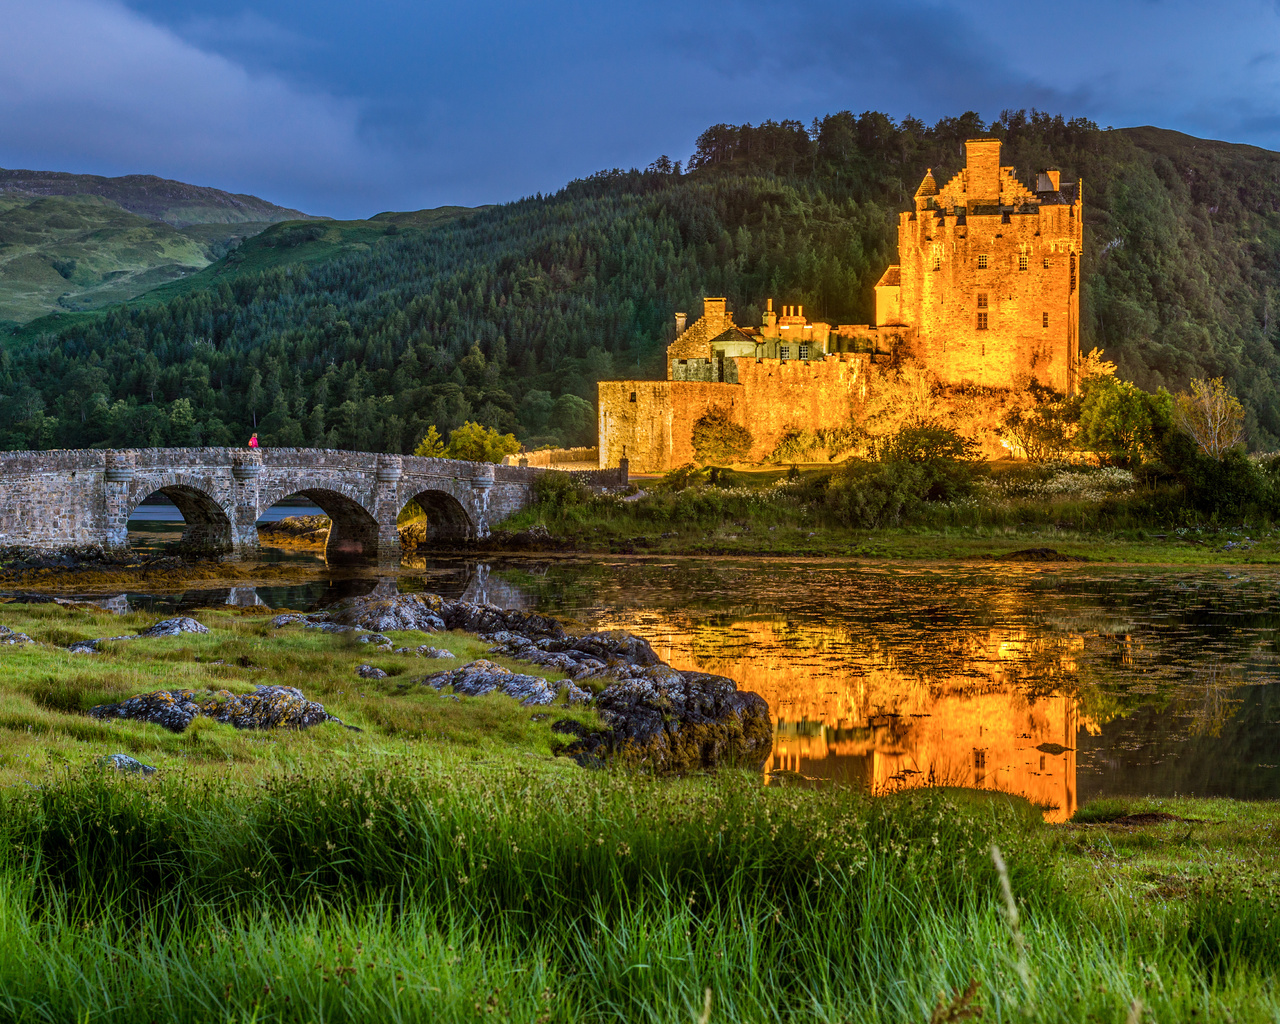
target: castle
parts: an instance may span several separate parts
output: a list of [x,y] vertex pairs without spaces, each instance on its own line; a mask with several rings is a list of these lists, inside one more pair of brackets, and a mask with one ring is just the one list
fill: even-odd
[[1034,381],[1065,394],[1074,390],[1079,348],[1079,285],[1083,212],[1081,183],[1063,184],[1056,170],[1039,173],[1034,192],[1017,180],[1013,168],[1000,166],[1000,140],[976,139],[966,142],[966,166],[941,189],[928,171],[916,192],[912,209],[900,214],[898,232],[899,263],[888,267],[875,287],[875,325],[838,325],[807,321],[800,306],[783,306],[779,315],[770,299],[761,325],[751,328],[736,326],[723,298],[704,298],[703,316],[686,327],[686,314],[676,314],[676,337],[667,351],[667,380],[599,382],[599,458],[602,469],[627,458],[632,472],[662,472],[694,461],[692,425],[713,408],[752,432],[751,460],[764,460],[787,430],[845,426],[857,420],[870,376],[911,358],[928,370],[941,387],[977,386],[1004,390]]

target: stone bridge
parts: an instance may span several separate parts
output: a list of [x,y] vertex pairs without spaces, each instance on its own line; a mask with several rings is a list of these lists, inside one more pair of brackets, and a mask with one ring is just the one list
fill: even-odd
[[416,501],[428,516],[428,540],[445,547],[488,536],[491,525],[531,503],[533,481],[548,470],[422,457],[296,448],[207,448],[0,452],[0,548],[28,555],[124,556],[129,550],[127,522],[138,505],[151,494],[165,495],[181,512],[187,525],[181,541],[185,551],[236,558],[253,557],[258,547],[257,521],[266,510],[284,498],[302,497],[322,508],[332,521],[325,554],[328,560],[376,558],[382,564],[398,564],[401,551],[396,518],[409,502]]

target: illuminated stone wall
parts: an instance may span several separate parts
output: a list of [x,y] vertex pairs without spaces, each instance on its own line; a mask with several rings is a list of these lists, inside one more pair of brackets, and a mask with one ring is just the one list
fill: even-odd
[[694,461],[692,434],[694,424],[714,406],[724,410],[732,421],[750,430],[754,441],[749,461],[765,460],[789,427],[840,426],[855,417],[865,394],[867,375],[877,371],[868,354],[844,354],[813,361],[735,358],[726,361],[738,383],[718,383],[686,380],[601,382],[599,386],[600,466],[615,466],[625,453],[633,473],[665,472]]
[[928,174],[916,193],[914,209],[899,215],[899,295],[887,287],[877,287],[877,316],[898,307],[898,318],[883,323],[902,323],[917,328],[912,354],[947,384],[969,383],[1005,388],[1022,378],[1031,378],[1064,393],[1073,390],[1079,343],[1079,266],[1082,244],[1082,190],[1079,183],[1064,189],[1055,171],[1041,174],[1034,193],[1017,180],[1011,167],[999,167],[999,140],[970,140],[967,144],[967,166],[939,191]]

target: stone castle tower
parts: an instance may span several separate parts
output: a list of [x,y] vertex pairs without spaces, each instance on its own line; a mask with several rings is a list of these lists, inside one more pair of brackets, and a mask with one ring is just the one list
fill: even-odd
[[940,190],[929,171],[915,193],[914,208],[899,217],[899,264],[889,267],[876,287],[876,328],[898,326],[911,329],[910,354],[930,368],[944,384],[970,383],[1006,388],[1021,378],[1031,378],[1062,392],[1074,391],[1079,342],[1079,287],[1082,240],[1082,184],[1063,185],[1056,170],[1039,173],[1034,193],[1015,178],[1013,167],[1000,167],[1000,140],[975,138],[966,143],[966,166]]

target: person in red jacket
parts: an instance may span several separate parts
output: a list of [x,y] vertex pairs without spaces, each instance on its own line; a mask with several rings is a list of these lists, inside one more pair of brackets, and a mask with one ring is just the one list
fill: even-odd
[[258,436],[254,432],[249,440],[248,445],[251,449],[255,449],[259,447]]

